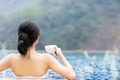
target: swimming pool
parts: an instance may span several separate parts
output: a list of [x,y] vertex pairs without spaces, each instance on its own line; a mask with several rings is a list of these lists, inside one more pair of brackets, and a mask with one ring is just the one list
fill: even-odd
[[[64,54],[68,61],[70,62],[74,69],[77,77],[77,80],[120,80],[120,54],[115,52],[105,51],[107,52],[93,52],[81,51],[83,52],[76,51],[78,52],[73,51],[71,52],[64,52]],[[10,78],[14,78],[14,74],[11,69],[8,69],[2,72],[0,72],[0,78],[5,77]],[[59,75],[51,70],[49,70],[48,73],[48,77],[57,80],[57,79],[66,80],[65,78]],[[12,52],[8,52],[6,53],[0,52],[0,59],[4,57],[6,55]],[[0,80],[2,80],[1,78]]]

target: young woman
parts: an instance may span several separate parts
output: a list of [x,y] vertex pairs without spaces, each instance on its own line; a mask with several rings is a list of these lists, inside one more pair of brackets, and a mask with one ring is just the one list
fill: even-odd
[[22,23],[21,24],[18,29],[18,46],[17,48],[19,52],[18,54],[10,54],[6,57],[0,61],[0,71],[2,71],[8,68],[11,68],[15,74],[16,76],[21,77],[28,77],[26,76],[37,77],[44,78],[46,73],[47,73],[48,69],[51,69],[61,75],[68,79],[72,80],[76,80],[76,77],[71,65],[69,63],[66,59],[62,53],[61,49],[56,46],[54,50],[53,54],[58,54],[55,56],[58,56],[63,63],[63,65],[58,62],[54,57],[48,54],[41,54],[36,51],[35,47],[37,44],[39,40],[39,29],[36,24],[32,23],[34,22],[27,21]]

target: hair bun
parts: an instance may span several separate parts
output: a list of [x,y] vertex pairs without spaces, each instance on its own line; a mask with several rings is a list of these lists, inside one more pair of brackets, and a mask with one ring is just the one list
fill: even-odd
[[29,46],[29,42],[28,35],[27,34],[22,32],[22,33],[19,34],[18,44],[18,48],[17,46],[19,52],[24,55],[26,54],[28,46]]

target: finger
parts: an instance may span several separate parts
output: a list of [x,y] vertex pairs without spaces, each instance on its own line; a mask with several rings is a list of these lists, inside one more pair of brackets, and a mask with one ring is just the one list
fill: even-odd
[[53,55],[56,56],[57,56],[57,45],[55,48],[54,46],[54,50]]

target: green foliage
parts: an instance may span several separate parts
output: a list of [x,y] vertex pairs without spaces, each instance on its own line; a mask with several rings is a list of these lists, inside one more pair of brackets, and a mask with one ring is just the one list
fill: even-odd
[[[14,1],[9,1],[8,5],[4,6],[1,4],[6,4],[6,1],[0,1],[1,6],[0,11],[1,11],[0,16],[0,40],[3,44],[4,41],[7,45],[7,49],[16,49],[17,43],[17,29],[20,23],[26,20],[30,20],[36,23],[40,28],[41,33],[40,40],[40,41],[37,47],[39,49],[44,49],[44,46],[48,44],[54,44],[58,45],[64,49],[68,49],[72,50],[77,49],[104,49],[111,48],[115,43],[116,39],[113,40],[112,38],[118,34],[118,32],[115,32],[119,29],[118,26],[120,25],[117,20],[119,18],[115,16],[120,16],[120,1],[118,0],[69,0],[65,0],[67,1],[61,0],[36,0],[32,1],[28,0],[24,1],[25,0],[12,0]],[[99,34],[105,34],[108,39],[112,39],[112,41],[108,40],[107,41],[111,43],[109,45],[103,42],[105,37],[99,36]],[[103,29],[107,29],[108,33],[107,32],[103,32]],[[107,35],[112,33],[115,34],[111,36],[107,36]],[[105,28],[101,28],[101,26],[107,27]]]

